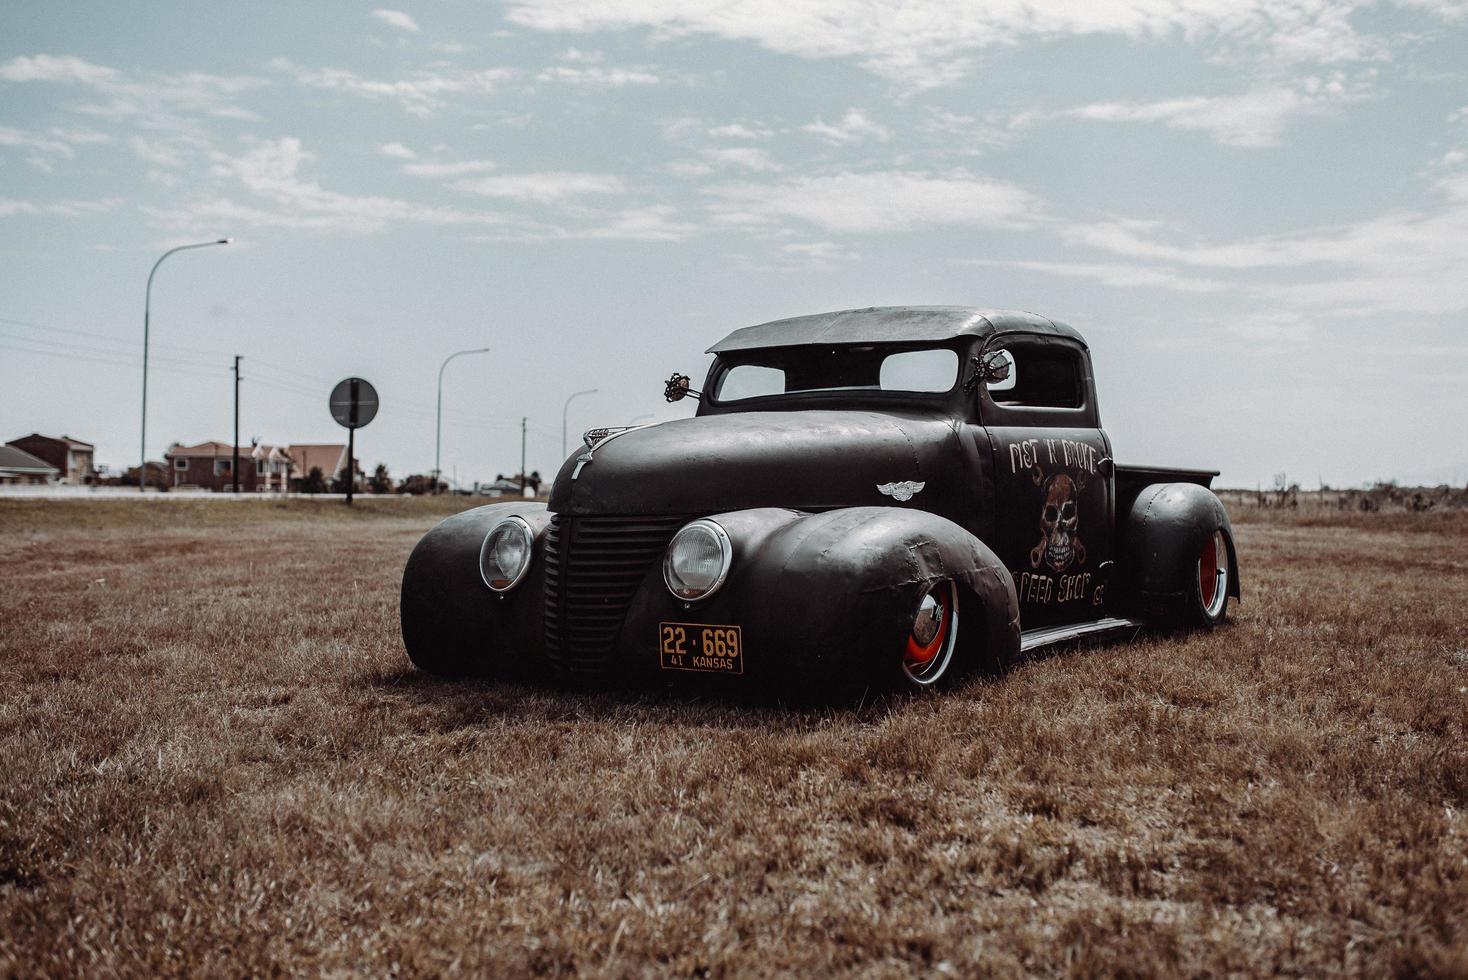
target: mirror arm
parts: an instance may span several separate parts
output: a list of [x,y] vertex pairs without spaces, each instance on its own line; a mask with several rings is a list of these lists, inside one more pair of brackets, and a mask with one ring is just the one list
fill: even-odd
[[977,387],[982,378],[983,372],[983,360],[988,351],[989,346],[1000,336],[997,332],[990,335],[984,340],[976,354],[970,357],[969,362],[973,369],[963,383],[963,390],[966,395],[971,395]]
[[665,384],[664,396],[667,402],[672,403],[689,396],[701,401],[702,393],[690,388],[691,379],[688,375],[680,374],[675,372]]

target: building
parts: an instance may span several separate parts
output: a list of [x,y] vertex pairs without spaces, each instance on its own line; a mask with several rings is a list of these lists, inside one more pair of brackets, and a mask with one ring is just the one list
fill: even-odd
[[[165,455],[170,474],[169,486],[180,489],[204,489],[222,492],[232,491],[234,484],[233,466],[235,447],[227,443],[211,441],[192,446],[173,444]],[[241,492],[260,492],[283,491],[289,487],[295,462],[286,447],[261,443],[237,448],[240,463],[239,486]]]
[[474,488],[474,493],[481,496],[498,497],[525,497],[524,489],[518,481],[501,477],[490,483],[475,483]]
[[59,475],[60,471],[48,462],[12,445],[0,446],[0,485],[47,485],[53,483]]
[[34,433],[11,441],[6,444],[36,457],[55,468],[60,474],[60,482],[69,485],[89,484],[95,482],[94,445],[64,435],[58,438]]
[[[347,446],[343,444],[292,444],[287,448],[294,463],[290,486],[290,490],[302,492],[312,469],[320,469],[326,490],[331,490],[333,484],[347,468]],[[359,460],[353,460],[356,477],[356,486],[361,488],[363,476]]]

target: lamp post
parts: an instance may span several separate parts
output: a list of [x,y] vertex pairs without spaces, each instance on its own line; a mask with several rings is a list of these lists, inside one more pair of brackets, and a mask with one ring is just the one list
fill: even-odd
[[489,348],[463,350],[450,354],[443,362],[438,373],[435,456],[433,493],[438,495],[440,479],[441,422],[442,406],[442,385],[444,370],[452,359],[465,355],[485,353],[489,352]]
[[589,389],[572,393],[565,401],[563,408],[562,447],[562,458],[564,461],[567,451],[567,413],[570,403],[573,399],[582,395],[597,393],[599,389]]
[[182,245],[165,251],[154,264],[148,278],[145,293],[145,308],[143,362],[140,468],[139,479],[140,492],[146,492],[146,414],[151,293],[151,287],[158,268],[167,257],[180,251],[233,243],[233,238],[224,238],[219,240]]

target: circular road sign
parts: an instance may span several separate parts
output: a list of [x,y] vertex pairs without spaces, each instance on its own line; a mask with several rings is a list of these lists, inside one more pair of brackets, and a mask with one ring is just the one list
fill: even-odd
[[365,426],[373,420],[379,407],[378,396],[373,386],[364,379],[353,377],[339,382],[331,393],[329,405],[332,416],[342,426],[353,429]]

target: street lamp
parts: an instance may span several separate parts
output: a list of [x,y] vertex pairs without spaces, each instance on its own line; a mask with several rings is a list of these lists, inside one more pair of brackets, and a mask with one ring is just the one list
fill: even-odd
[[562,447],[562,459],[565,459],[567,452],[567,413],[570,403],[573,399],[582,395],[597,393],[599,389],[587,389],[589,390],[579,391],[572,394],[566,399],[563,408]]
[[168,250],[161,255],[150,272],[145,293],[145,308],[143,364],[140,469],[139,478],[140,492],[145,492],[146,486],[146,409],[151,290],[152,282],[158,268],[166,258],[179,251],[233,243],[233,238],[224,238],[212,241],[182,245]]
[[442,405],[442,385],[444,370],[450,361],[460,356],[490,352],[490,348],[481,348],[458,351],[449,355],[443,362],[438,373],[435,456],[434,479],[433,493],[438,495],[440,479],[441,423]]

